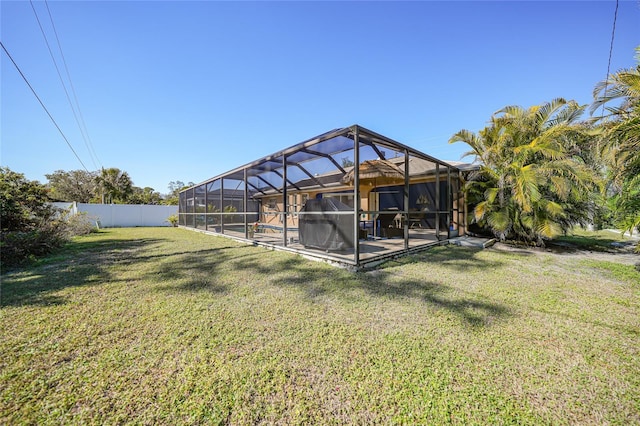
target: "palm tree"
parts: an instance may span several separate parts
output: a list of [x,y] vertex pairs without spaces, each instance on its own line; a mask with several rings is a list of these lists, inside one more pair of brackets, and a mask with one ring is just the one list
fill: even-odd
[[639,64],[635,67],[617,72],[595,86],[593,94],[594,102],[591,107],[591,115],[602,107],[603,114],[593,120],[600,123],[603,129],[603,133],[601,141],[601,154],[607,166],[609,177],[611,182],[610,191],[613,195],[614,214],[618,224],[630,232],[635,228],[640,230],[640,45],[636,50],[636,58]]
[[104,204],[107,199],[110,203],[117,202],[126,202],[128,198],[133,192],[133,184],[127,172],[122,171],[117,168],[111,168],[105,169],[103,168],[97,177],[96,180],[102,193],[102,203]]
[[575,223],[585,223],[593,210],[592,200],[596,182],[595,175],[580,156],[584,142],[590,136],[590,129],[579,121],[585,107],[559,97],[548,103],[526,109],[518,106],[507,106],[493,115],[488,126],[476,133],[463,129],[450,138],[449,143],[466,142],[472,149],[464,155],[473,155],[480,166],[478,171],[471,174],[466,185],[466,189],[471,199],[478,200],[473,213],[475,221],[490,228],[498,239],[517,238],[544,246],[544,239],[550,239],[565,231]]

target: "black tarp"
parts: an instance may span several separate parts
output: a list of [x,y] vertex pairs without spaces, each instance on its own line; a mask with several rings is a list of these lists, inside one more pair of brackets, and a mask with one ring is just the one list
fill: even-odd
[[328,250],[332,250],[339,251],[353,248],[354,228],[353,208],[337,200],[330,198],[324,198],[320,199],[312,199],[308,200],[300,211],[299,222],[299,237],[300,243],[306,247]]

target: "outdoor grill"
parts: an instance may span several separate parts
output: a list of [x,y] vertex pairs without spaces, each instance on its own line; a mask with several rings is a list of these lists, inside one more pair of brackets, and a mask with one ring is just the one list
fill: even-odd
[[329,251],[339,251],[353,248],[354,230],[353,208],[337,200],[330,198],[323,198],[321,199],[312,199],[307,201],[299,213],[299,237],[300,243],[306,247],[321,249]]

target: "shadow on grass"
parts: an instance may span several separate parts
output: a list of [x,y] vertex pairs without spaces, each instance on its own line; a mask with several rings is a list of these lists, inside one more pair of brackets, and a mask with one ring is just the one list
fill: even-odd
[[568,235],[559,237],[549,242],[547,246],[554,251],[560,253],[574,253],[582,251],[619,252],[621,247],[630,247],[634,245],[634,240],[624,240],[621,236],[613,234],[610,236],[605,236],[594,234],[592,235]]
[[[209,286],[195,274],[191,272],[197,265],[214,270],[214,266],[225,258],[218,253],[231,249],[238,249],[237,245],[187,251],[167,251],[161,254],[148,254],[149,250],[161,244],[167,244],[167,239],[148,238],[129,240],[105,238],[91,241],[79,239],[69,244],[55,253],[22,270],[9,271],[2,276],[2,289],[0,306],[12,306],[31,305],[46,306],[66,303],[66,299],[54,293],[65,288],[107,284],[122,281],[122,271],[144,269],[155,263],[160,265],[145,277],[154,280],[180,280],[184,289],[206,289],[218,292],[225,291],[223,287]],[[114,266],[121,268],[113,270]]]
[[[497,261],[490,261],[476,256],[484,250],[482,248],[470,247],[438,246],[407,256],[396,259],[385,263],[382,267],[383,270],[393,266],[399,266],[415,264],[419,264],[424,265],[426,269],[431,265],[435,264],[458,271],[465,272],[476,270],[482,270],[493,269],[502,265],[504,263]],[[529,255],[532,253],[521,253],[524,255]]]
[[571,315],[563,312],[559,312],[546,309],[533,309],[536,311],[546,315],[550,315],[573,321],[579,324],[586,323],[596,327],[604,327],[619,333],[625,333],[640,336],[640,331],[638,327],[616,324],[612,324],[597,320],[591,320],[584,317],[586,316]]
[[371,295],[393,299],[398,298],[406,298],[419,300],[427,304],[447,311],[454,314],[472,326],[482,326],[489,325],[497,319],[510,315],[509,309],[504,305],[483,299],[473,294],[462,292],[454,287],[439,283],[414,279],[391,279],[391,275],[383,271],[372,279],[368,277],[360,278],[359,286]]
[[125,260],[133,253],[144,247],[162,241],[157,239],[125,240],[106,238],[98,240],[87,241],[81,239],[70,243],[60,250],[38,261],[32,266],[26,267],[23,271],[19,270],[8,271],[2,278],[2,295],[1,306],[13,306],[30,304],[35,305],[45,305],[60,304],[65,302],[64,298],[51,294],[66,287],[93,285],[107,282],[113,278],[107,269],[109,265]]
[[260,259],[260,253],[250,246],[244,245],[238,246],[229,246],[192,251],[173,256],[160,263],[149,273],[148,277],[166,284],[154,287],[155,291],[170,292],[199,292],[203,291],[215,293],[223,293],[228,290],[228,286],[220,281],[228,272],[228,263],[246,257]]
[[[35,268],[3,276],[2,306],[63,304],[67,301],[55,292],[68,287],[107,284],[118,282],[127,283],[131,280],[144,280],[152,290],[167,292],[209,292],[218,294],[228,292],[237,278],[254,281],[256,285],[271,285],[297,288],[309,302],[318,302],[323,295],[351,301],[363,294],[378,298],[415,300],[453,313],[472,326],[490,325],[495,319],[508,316],[510,311],[504,306],[429,279],[402,278],[399,268],[386,268],[367,273],[353,273],[306,260],[299,256],[281,253],[272,253],[261,248],[221,241],[220,246],[189,250],[174,247],[171,240],[153,238],[133,240],[122,240],[107,238],[94,241],[77,241],[58,254],[48,258]],[[398,266],[416,264],[428,270],[435,263],[460,272],[496,268],[501,263],[477,258],[475,249],[440,247],[389,263]]]
[[[321,296],[344,298],[352,298],[359,291],[363,291],[370,296],[392,300],[405,298],[419,301],[454,314],[470,326],[487,326],[499,319],[510,315],[510,310],[504,305],[483,299],[476,295],[463,292],[453,287],[428,280],[411,279],[399,277],[388,268],[368,272],[352,273],[339,269],[329,269],[295,256],[267,264],[257,258],[233,259],[234,265],[238,268],[248,268],[268,280],[272,284],[278,286],[294,287],[300,290],[308,301],[315,301]],[[481,260],[473,256],[480,250],[474,249],[452,249],[442,248],[392,262],[397,265],[421,263],[428,269],[430,264],[439,263],[454,268],[462,273],[466,270],[497,268],[501,262]]]

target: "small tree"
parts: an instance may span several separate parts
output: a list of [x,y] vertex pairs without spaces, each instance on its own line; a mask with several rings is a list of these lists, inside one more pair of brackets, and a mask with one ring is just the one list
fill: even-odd
[[8,167],[0,167],[0,225],[3,232],[18,231],[28,231],[37,228],[44,221],[51,219],[55,214],[54,208],[48,204],[49,198],[47,189],[37,181],[28,181],[22,174],[11,171]]
[[178,180],[176,181],[170,181],[168,185],[169,193],[164,199],[163,204],[168,205],[179,205],[179,192],[184,189],[194,185],[193,181],[186,184],[183,182]]
[[133,189],[133,193],[128,197],[128,202],[132,204],[141,204],[156,205],[161,203],[162,197],[160,193],[155,191],[153,188],[149,187],[142,188],[134,186]]
[[167,222],[169,222],[171,226],[176,227],[177,227],[179,220],[179,218],[177,214],[172,214],[174,215],[170,215],[167,219]]
[[88,172],[84,170],[76,170],[68,171],[58,170],[53,173],[45,175],[49,182],[47,186],[50,190],[50,198],[60,201],[74,201],[83,203],[87,203],[96,197],[96,179],[97,173],[93,172]]
[[102,169],[99,175],[95,178],[101,192],[103,205],[107,200],[110,203],[124,203],[133,192],[133,183],[127,172],[122,171],[117,168],[110,168],[106,169]]
[[590,138],[590,128],[579,122],[584,106],[559,98],[547,103],[525,109],[517,106],[505,107],[492,117],[489,126],[475,133],[463,129],[452,136],[449,142],[465,142],[472,150],[466,155],[473,155],[480,164],[479,170],[471,174],[465,188],[470,197],[476,197],[477,203],[474,210],[474,218],[477,223],[490,229],[499,240],[517,239],[544,246],[544,240],[553,238],[567,230],[575,224],[584,224],[594,216],[598,179],[595,172],[584,160],[581,144]]
[[28,181],[23,174],[14,172],[7,168],[0,167],[0,259],[2,267],[14,265],[33,257],[46,254],[65,243],[73,236],[89,233],[94,229],[86,214],[72,215],[54,207],[49,203],[48,188],[36,181]]
[[0,239],[0,258],[3,266],[15,264],[27,258],[47,253],[65,241],[64,225],[57,219],[57,210],[48,203],[49,198],[45,187],[38,182],[25,179],[24,175],[12,171],[8,168],[0,167],[0,222],[1,226]]

